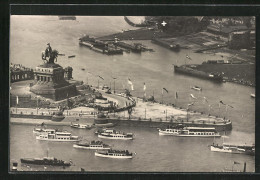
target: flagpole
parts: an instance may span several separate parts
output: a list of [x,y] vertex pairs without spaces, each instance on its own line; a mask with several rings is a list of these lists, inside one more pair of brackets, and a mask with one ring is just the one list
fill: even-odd
[[114,80],[114,95],[115,93],[115,78]]
[[37,115],[38,113],[38,96],[36,96],[37,98]]
[[166,122],[167,120],[167,108],[166,110]]

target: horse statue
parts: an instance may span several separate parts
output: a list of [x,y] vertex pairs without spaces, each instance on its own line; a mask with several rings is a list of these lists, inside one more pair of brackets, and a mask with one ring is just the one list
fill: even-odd
[[45,51],[42,52],[42,60],[47,61],[47,63],[54,63],[54,59],[55,60],[56,60],[55,62],[57,62],[57,56],[58,58],[59,53],[58,51],[54,49],[53,51],[52,48],[51,48],[49,43],[47,44],[48,46]]

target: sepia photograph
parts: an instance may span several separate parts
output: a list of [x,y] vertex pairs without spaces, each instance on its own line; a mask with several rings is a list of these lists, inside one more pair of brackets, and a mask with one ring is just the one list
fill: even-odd
[[255,53],[256,34],[255,16],[94,16],[10,15],[9,78],[10,82],[9,159],[9,172],[88,172],[165,172],[169,173],[186,172],[205,172],[240,173],[255,172]]

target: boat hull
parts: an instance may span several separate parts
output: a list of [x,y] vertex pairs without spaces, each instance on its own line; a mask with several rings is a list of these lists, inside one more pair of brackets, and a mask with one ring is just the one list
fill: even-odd
[[132,156],[116,156],[106,155],[95,152],[95,156],[100,157],[110,158],[117,159],[132,159]]
[[59,166],[70,166],[72,165],[68,162],[60,163],[53,163],[46,161],[39,161],[31,159],[21,159],[21,163],[29,164],[40,165],[44,165]]
[[72,139],[68,140],[62,139],[50,139],[42,138],[38,136],[36,136],[37,141],[38,140],[47,141],[62,142],[77,142],[81,140],[78,139]]
[[82,146],[75,144],[72,146],[75,148],[83,149],[96,150],[108,150],[112,148],[108,147],[90,147]]
[[211,146],[210,149],[211,151],[216,152],[230,153],[232,153],[232,150],[225,149],[221,148],[223,149],[219,148],[216,148],[218,147]]
[[106,136],[99,134],[98,135],[99,138],[108,139],[122,140],[133,140],[133,137],[116,137]]

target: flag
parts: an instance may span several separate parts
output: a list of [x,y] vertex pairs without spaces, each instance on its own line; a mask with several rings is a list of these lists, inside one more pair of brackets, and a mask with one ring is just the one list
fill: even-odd
[[128,84],[132,85],[131,86],[131,89],[134,90],[134,87],[132,81],[131,82],[130,78],[128,78]]
[[193,60],[187,55],[186,53],[186,58],[190,60]]
[[194,99],[198,99],[192,94],[189,95]]
[[16,96],[16,103],[18,106],[19,102],[19,98],[20,97]]
[[234,164],[241,164],[238,162],[234,161]]
[[175,99],[178,99],[178,95],[176,91],[175,95]]
[[104,79],[104,78],[98,75],[98,77],[102,79],[103,81]]
[[168,90],[165,88],[162,89],[165,90],[168,94]]
[[144,85],[143,90],[145,91],[146,90],[146,86],[144,82]]

